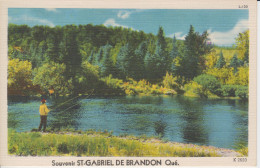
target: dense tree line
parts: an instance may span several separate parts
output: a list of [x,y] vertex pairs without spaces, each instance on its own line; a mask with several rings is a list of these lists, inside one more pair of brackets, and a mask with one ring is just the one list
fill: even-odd
[[[218,59],[209,60],[210,56],[214,50],[211,50],[213,46],[209,43],[208,34],[206,31],[201,34],[195,31],[193,26],[191,26],[185,40],[177,40],[175,35],[173,39],[165,37],[163,27],[159,27],[157,35],[147,34],[142,31],[136,31],[120,27],[106,27],[102,25],[75,25],[57,26],[52,28],[47,26],[38,26],[30,27],[26,25],[21,25],[9,24],[8,31],[8,55],[10,60],[15,60],[8,65],[19,65],[18,61],[27,61],[25,65],[30,64],[28,71],[32,72],[30,85],[37,86],[42,90],[53,89],[59,94],[70,93],[81,93],[96,86],[105,86],[99,79],[110,76],[124,80],[131,78],[138,81],[144,79],[155,84],[159,84],[165,80],[168,74],[170,80],[174,78],[176,85],[184,85],[202,73],[210,73],[212,69],[216,69],[233,68],[234,73],[239,73],[241,67],[248,65],[248,50],[244,46],[248,46],[248,42],[244,42],[246,37],[245,33],[240,34],[237,43],[240,52],[238,56],[234,56],[228,63],[228,67],[222,52]],[[16,73],[9,71],[9,78]]]

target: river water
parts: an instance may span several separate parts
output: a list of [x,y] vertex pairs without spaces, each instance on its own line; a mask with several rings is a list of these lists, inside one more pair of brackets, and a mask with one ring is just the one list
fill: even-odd
[[[55,109],[50,112],[48,116],[48,125],[51,129],[70,128],[78,130],[86,130],[88,129],[113,131],[113,135],[130,134],[135,135],[160,136],[166,140],[185,143],[192,143],[202,145],[207,145],[233,149],[240,145],[247,145],[248,141],[248,103],[240,100],[220,99],[208,99],[192,98],[181,96],[127,96],[123,97],[81,97],[72,99],[70,98],[49,98],[47,101],[47,106]],[[39,112],[40,98],[12,97],[8,97],[8,128],[12,128],[19,132],[24,131],[29,131],[38,127],[40,121]]]

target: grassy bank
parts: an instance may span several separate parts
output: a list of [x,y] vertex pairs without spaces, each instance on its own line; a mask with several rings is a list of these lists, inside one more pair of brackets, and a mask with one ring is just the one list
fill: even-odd
[[209,157],[232,156],[242,156],[242,153],[238,153],[232,150],[188,144],[175,143],[162,141],[157,139],[144,137],[126,136],[117,137],[108,132],[102,132],[88,131],[84,132],[80,131],[76,132],[58,132],[54,133],[24,132],[19,133],[9,129],[8,140],[8,151],[10,155],[27,156],[150,156],[165,157],[169,156],[174,157]]

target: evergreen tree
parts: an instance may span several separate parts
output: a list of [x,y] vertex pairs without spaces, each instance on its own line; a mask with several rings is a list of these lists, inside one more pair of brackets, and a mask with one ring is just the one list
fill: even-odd
[[170,67],[169,71],[172,72],[176,71],[175,70],[175,62],[174,64],[173,60],[176,59],[179,54],[178,49],[177,43],[177,39],[176,38],[174,34],[173,41],[173,47],[171,51],[169,56],[170,62],[169,61]]
[[139,46],[135,51],[136,60],[136,64],[134,65],[135,67],[134,66],[135,74],[134,79],[139,80],[144,78],[145,72],[145,67],[144,62],[145,56],[147,52],[147,46],[146,42],[142,42]]
[[160,44],[162,49],[165,50],[167,46],[166,39],[165,41],[165,36],[163,28],[160,26],[158,32],[157,36],[157,40],[158,44]]
[[155,52],[156,53],[152,54],[150,53],[146,55],[145,61],[146,69],[146,73],[149,79],[153,81],[161,80],[165,74],[168,69],[169,71],[171,63],[170,61],[169,54],[166,50],[167,44],[164,36],[164,32],[162,28],[163,27],[160,27],[157,35],[157,40]]
[[47,54],[51,62],[52,61],[57,63],[61,62],[60,57],[60,42],[58,36],[57,38],[57,33],[54,33],[50,35],[50,39],[49,39],[47,44],[48,44]]
[[157,45],[156,48],[155,54],[151,54],[147,52],[145,59],[146,74],[148,79],[151,81],[157,81],[163,77],[165,75],[166,71],[166,70],[163,58],[163,51],[160,45]]
[[77,30],[75,26],[71,25],[64,27],[64,42],[63,61],[66,66],[66,73],[67,80],[72,79],[72,83],[74,87],[74,93],[78,93],[80,90],[80,88],[78,88],[78,83],[76,79],[81,71],[81,64],[82,60],[81,55],[79,51],[79,47],[77,39]]
[[90,55],[87,61],[92,64],[94,63],[94,51],[92,50]]
[[116,66],[119,71],[120,71],[117,75],[121,78],[123,78],[127,76],[130,77],[134,77],[135,73],[135,65],[133,64],[136,64],[135,55],[134,50],[130,44],[126,44],[125,46],[122,46],[118,55],[117,58]]
[[229,67],[233,67],[234,68],[234,72],[235,74],[238,70],[238,66],[239,67],[243,65],[243,61],[237,58],[237,54],[234,54],[234,55],[231,60],[230,63]]
[[222,51],[220,52],[220,56],[217,62],[215,67],[221,69],[219,68],[223,68],[226,64]]
[[188,34],[185,38],[184,45],[185,43],[185,51],[183,57],[181,58],[180,65],[177,70],[178,75],[185,77],[186,80],[191,80],[196,76],[202,73],[206,66],[205,65],[205,60],[204,55],[210,52],[210,51],[212,47],[213,46],[207,45],[206,41],[208,40],[208,34],[206,30],[201,36],[199,33],[195,32],[194,28],[191,24],[190,29]]
[[101,67],[101,76],[109,76],[111,74],[113,75],[115,70],[113,61],[111,57],[110,51],[112,47],[112,46],[107,44],[106,46],[102,47],[103,49],[103,59]]
[[175,59],[178,55],[178,50],[177,41],[175,36],[174,34],[173,41],[173,47],[170,53],[170,57],[171,59]]
[[103,49],[104,48],[100,47],[98,53],[95,54],[94,66],[95,65],[101,66],[102,62],[101,64],[103,57]]

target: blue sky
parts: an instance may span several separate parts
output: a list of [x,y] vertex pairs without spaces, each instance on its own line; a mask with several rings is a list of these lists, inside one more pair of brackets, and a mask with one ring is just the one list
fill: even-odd
[[59,25],[75,24],[76,25],[93,23],[91,24],[98,25],[102,24],[106,26],[121,26],[127,28],[131,28],[135,30],[142,30],[147,33],[157,34],[159,26],[163,26],[166,36],[171,37],[175,34],[178,39],[184,39],[189,29],[190,25],[194,26],[196,31],[201,33],[207,29],[210,34],[210,38],[213,43],[218,45],[229,46],[235,43],[235,38],[237,34],[248,29],[248,10],[237,10],[239,9],[224,10],[216,9],[218,10],[199,9],[195,10],[185,9],[114,9],[88,9],[80,8],[76,9],[64,8],[9,8],[8,13],[9,19],[8,17],[9,23],[20,24],[26,24],[30,26],[39,25],[48,25],[52,27]]

